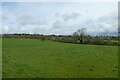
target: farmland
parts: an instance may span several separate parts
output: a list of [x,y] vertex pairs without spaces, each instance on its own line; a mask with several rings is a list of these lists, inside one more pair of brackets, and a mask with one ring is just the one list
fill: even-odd
[[3,69],[2,74],[3,72],[3,78],[117,78],[118,72],[118,47],[116,46],[107,46],[101,45],[75,44],[65,43],[50,41],[47,40],[43,41],[35,39],[3,39],[3,44],[2,48],[3,54],[2,52],[3,58],[2,56],[3,65]]

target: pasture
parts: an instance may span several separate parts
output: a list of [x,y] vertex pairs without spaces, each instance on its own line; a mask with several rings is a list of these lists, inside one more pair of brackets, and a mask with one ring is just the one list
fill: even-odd
[[112,46],[94,45],[74,44],[57,42],[51,41],[46,41],[48,40],[43,41],[35,39],[3,39],[2,51],[2,58],[3,68],[2,75],[3,73],[3,78],[117,78],[118,76],[118,47],[116,46]]

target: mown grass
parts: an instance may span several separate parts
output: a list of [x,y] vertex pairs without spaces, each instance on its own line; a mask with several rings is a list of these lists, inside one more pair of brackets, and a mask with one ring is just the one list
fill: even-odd
[[43,41],[32,39],[22,39],[24,40],[16,39],[3,39],[3,49],[2,47],[3,53],[3,78],[117,78],[118,76],[118,47],[116,46],[111,46],[93,45],[88,45],[74,44],[57,42],[49,41]]

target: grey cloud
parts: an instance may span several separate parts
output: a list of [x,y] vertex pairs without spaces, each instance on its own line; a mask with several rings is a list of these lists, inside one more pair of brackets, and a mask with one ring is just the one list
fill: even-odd
[[47,25],[47,22],[45,20],[41,20],[35,19],[34,18],[32,15],[24,14],[25,15],[21,15],[17,17],[17,21],[18,21],[20,25]]
[[[57,13],[54,15],[57,17],[55,22],[53,24],[53,28],[57,29],[55,28],[59,29],[62,28],[66,28],[74,25],[74,23],[76,20],[74,19],[77,19],[80,15],[81,17],[80,13],[77,13],[73,12],[71,13],[67,13],[63,14]],[[69,20],[74,20],[72,21]],[[59,17],[59,18],[58,19],[58,17]],[[69,21],[70,21],[70,22],[69,23]]]
[[3,22],[11,19],[7,17],[9,16],[6,15],[2,15],[2,17],[0,17],[2,21]]
[[53,24],[53,28],[60,28],[67,27],[67,23],[61,20],[56,20]]
[[99,22],[103,25],[101,26],[104,30],[104,33],[113,34],[117,33],[118,31],[118,18],[117,14],[113,13],[114,14],[109,15],[105,17],[105,15],[103,18],[99,19]]
[[80,13],[66,13],[62,15],[63,19],[66,21],[73,19],[73,20],[79,17],[80,15]]
[[118,16],[116,12],[116,14],[114,13],[111,14],[106,16],[104,16],[100,18],[99,19],[100,22],[105,22],[107,24],[111,24],[111,25],[119,23],[117,22],[118,20]]
[[30,20],[26,21],[21,21],[20,24],[23,25],[29,25],[27,24],[32,25],[47,25],[47,22],[44,20]]
[[114,13],[106,16],[104,16],[101,17],[97,20],[93,20],[95,21],[91,20],[87,20],[85,23],[84,22],[85,26],[87,26],[88,32],[89,34],[98,35],[117,35],[118,31],[118,21],[117,14]]
[[55,13],[55,17],[60,17],[60,13]]
[[17,15],[17,19],[16,17],[17,23],[18,21],[21,25],[25,25],[29,23],[30,23],[30,21],[34,18],[32,16],[25,14],[20,14],[22,15]]

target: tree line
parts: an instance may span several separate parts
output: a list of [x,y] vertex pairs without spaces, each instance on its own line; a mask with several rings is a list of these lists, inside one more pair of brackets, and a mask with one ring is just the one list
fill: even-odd
[[2,34],[2,38],[13,38],[28,39],[38,39],[42,41],[49,40],[61,42],[67,43],[82,44],[87,44],[102,45],[107,45],[116,46],[120,45],[119,41],[119,37],[117,36],[102,36],[104,35],[96,36],[86,35],[85,32],[86,34],[86,29],[84,28],[82,28],[78,30],[73,33],[73,35],[53,35],[55,34],[51,35],[36,34],[28,34],[24,33],[20,34],[16,33],[12,34]]

